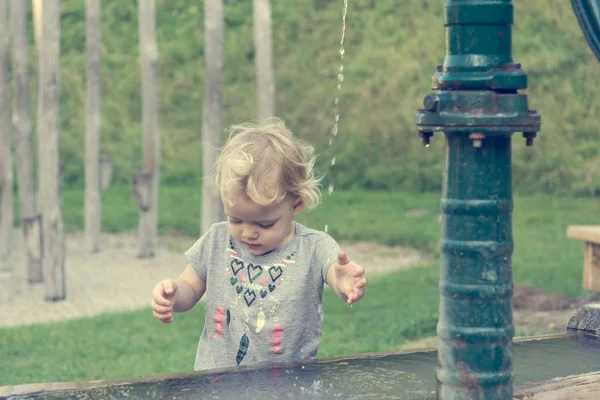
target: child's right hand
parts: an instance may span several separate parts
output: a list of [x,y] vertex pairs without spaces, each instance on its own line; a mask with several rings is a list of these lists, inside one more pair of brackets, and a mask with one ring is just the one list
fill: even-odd
[[154,317],[164,323],[169,323],[173,321],[172,312],[173,307],[177,300],[177,286],[175,280],[170,279],[159,282],[155,287],[153,291],[153,295],[152,308]]

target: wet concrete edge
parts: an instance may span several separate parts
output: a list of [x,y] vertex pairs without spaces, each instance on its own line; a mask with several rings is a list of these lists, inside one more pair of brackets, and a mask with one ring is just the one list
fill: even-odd
[[[228,373],[275,368],[291,368],[314,363],[319,364],[336,363],[359,359],[380,358],[389,356],[419,353],[427,353],[437,351],[437,347],[431,348],[415,349],[403,351],[363,353],[347,356],[313,360],[308,362],[299,362],[283,364],[266,364],[247,367],[238,367],[210,370],[212,371],[178,373],[115,379],[78,382],[59,382],[35,383],[7,386],[0,386],[0,396],[6,397],[11,396],[21,396],[62,391],[85,390],[111,386],[130,385],[140,383],[149,383],[183,379],[200,376],[207,376]],[[513,339],[513,343],[520,343],[565,337],[570,335],[567,333],[524,337],[517,337]]]

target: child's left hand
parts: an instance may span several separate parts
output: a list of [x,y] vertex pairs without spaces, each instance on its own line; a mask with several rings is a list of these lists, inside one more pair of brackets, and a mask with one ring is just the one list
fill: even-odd
[[365,271],[361,266],[350,261],[344,251],[340,251],[335,266],[335,276],[336,292],[343,295],[347,298],[346,302],[350,305],[360,300],[364,295],[367,281],[364,275]]

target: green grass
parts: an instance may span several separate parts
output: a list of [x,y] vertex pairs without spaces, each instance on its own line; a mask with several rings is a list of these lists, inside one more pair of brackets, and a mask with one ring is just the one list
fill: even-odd
[[[140,376],[167,373],[188,372],[192,370],[199,335],[203,328],[202,303],[190,312],[176,315],[173,325],[164,325],[153,319],[150,310],[103,315],[98,317],[24,328],[0,329],[0,385],[58,381],[79,381]],[[324,305],[325,309],[324,338],[319,357],[324,357],[370,351],[392,350],[399,347],[404,340],[435,334],[437,303],[437,280],[434,267],[373,281],[370,290],[373,294],[351,308],[342,303],[330,290],[325,291]],[[388,300],[398,289],[411,286],[411,290],[399,300],[399,304],[392,306]],[[422,296],[427,296],[427,301],[422,301]]]
[[[317,209],[301,215],[298,221],[322,230],[327,223],[330,233],[337,238],[344,240],[369,240],[385,244],[404,244],[424,250],[432,250],[435,246],[432,242],[439,231],[439,226],[428,222],[435,222],[436,213],[439,208],[439,195],[428,193],[408,193],[358,191],[335,191],[333,195],[323,194],[321,203]],[[159,234],[197,236],[200,230],[201,196],[201,181],[195,181],[188,186],[180,185],[161,185],[160,196]],[[138,209],[132,197],[130,187],[123,185],[113,185],[103,194],[102,217],[102,230],[108,232],[128,231],[137,229],[138,217]],[[70,187],[63,190],[64,216],[66,230],[83,230],[83,189]],[[404,209],[426,208],[432,212],[425,219],[417,220],[419,224],[410,224],[415,220],[404,215]]]
[[568,296],[576,296],[583,293],[582,285],[583,253],[584,246],[583,242],[566,238],[566,230],[568,225],[580,225],[596,224],[600,222],[597,217],[600,213],[600,201],[596,198],[573,198],[536,195],[537,196],[515,197],[515,211],[513,217],[513,235],[515,243],[515,249],[513,257],[513,272],[515,281],[541,288],[552,293],[562,293]]
[[[553,293],[563,293],[571,297],[581,294],[581,275],[583,251],[583,243],[566,238],[567,225],[594,223],[592,216],[600,215],[600,201],[590,197],[566,197],[541,195],[516,195],[514,199],[513,230],[515,249],[513,256],[513,268],[516,281],[530,284]],[[300,215],[299,221],[317,229],[323,229],[326,223],[332,236],[339,240],[366,240],[388,245],[402,245],[417,248],[434,258],[439,256],[438,244],[440,228],[437,218],[439,214],[440,193],[380,192],[355,191],[335,191],[332,195],[324,194],[322,204],[314,211]],[[200,185],[199,181],[190,186],[162,185],[160,195],[159,234],[175,237],[179,235],[198,236],[201,205]],[[131,197],[130,187],[114,184],[103,196],[103,231],[116,232],[137,229],[138,209]],[[83,190],[78,188],[68,188],[64,191],[65,227],[70,230],[78,230],[83,228]],[[424,216],[409,216],[406,210],[423,209],[429,211]]]
[[[202,305],[187,314],[178,315],[175,325],[165,326],[152,319],[150,310],[114,314],[47,325],[0,329],[0,385],[34,382],[89,380],[191,371],[198,338],[202,328]],[[318,357],[329,357],[375,351],[388,351],[397,349],[406,341],[435,334],[437,320],[439,263],[430,266],[396,273],[392,275],[370,280],[367,296],[355,306],[348,308],[329,291],[325,292],[324,303],[325,310],[324,337]],[[592,216],[600,214],[600,202],[591,198],[571,198],[537,195],[516,197],[513,218],[513,232],[515,243],[513,266],[515,282],[529,284],[553,293],[563,293],[569,296],[582,295],[581,282],[583,243],[566,238],[565,231],[568,224],[586,224],[592,222]],[[339,240],[369,240],[385,244],[398,244],[416,247],[435,259],[438,255],[439,224],[435,221],[438,215],[440,195],[433,193],[384,193],[357,191],[336,193],[325,195],[321,206],[316,210],[302,216],[301,221],[316,228],[322,228],[326,222],[332,234]],[[199,190],[193,187],[163,185],[161,189],[160,231],[172,241],[178,235],[197,235],[200,209]],[[137,210],[126,186],[114,186],[103,196],[104,229],[116,232],[136,228]],[[64,192],[66,228],[77,231],[82,225],[83,194],[81,189],[67,188]],[[407,215],[404,211],[416,208],[426,209],[430,212],[420,217]]]

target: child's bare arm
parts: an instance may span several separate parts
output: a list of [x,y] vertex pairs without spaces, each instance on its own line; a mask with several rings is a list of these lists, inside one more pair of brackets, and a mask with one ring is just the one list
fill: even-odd
[[179,294],[173,308],[174,311],[179,312],[185,312],[189,310],[201,299],[205,292],[206,288],[206,284],[199,276],[195,269],[189,264],[179,277],[175,281],[177,285]]
[[153,293],[152,310],[153,308],[153,316],[164,323],[169,323],[173,321],[172,312],[184,312],[190,310],[201,298],[204,294],[206,289],[206,284],[199,276],[192,266],[189,264],[179,277],[175,280],[169,279],[162,281],[155,286]]

